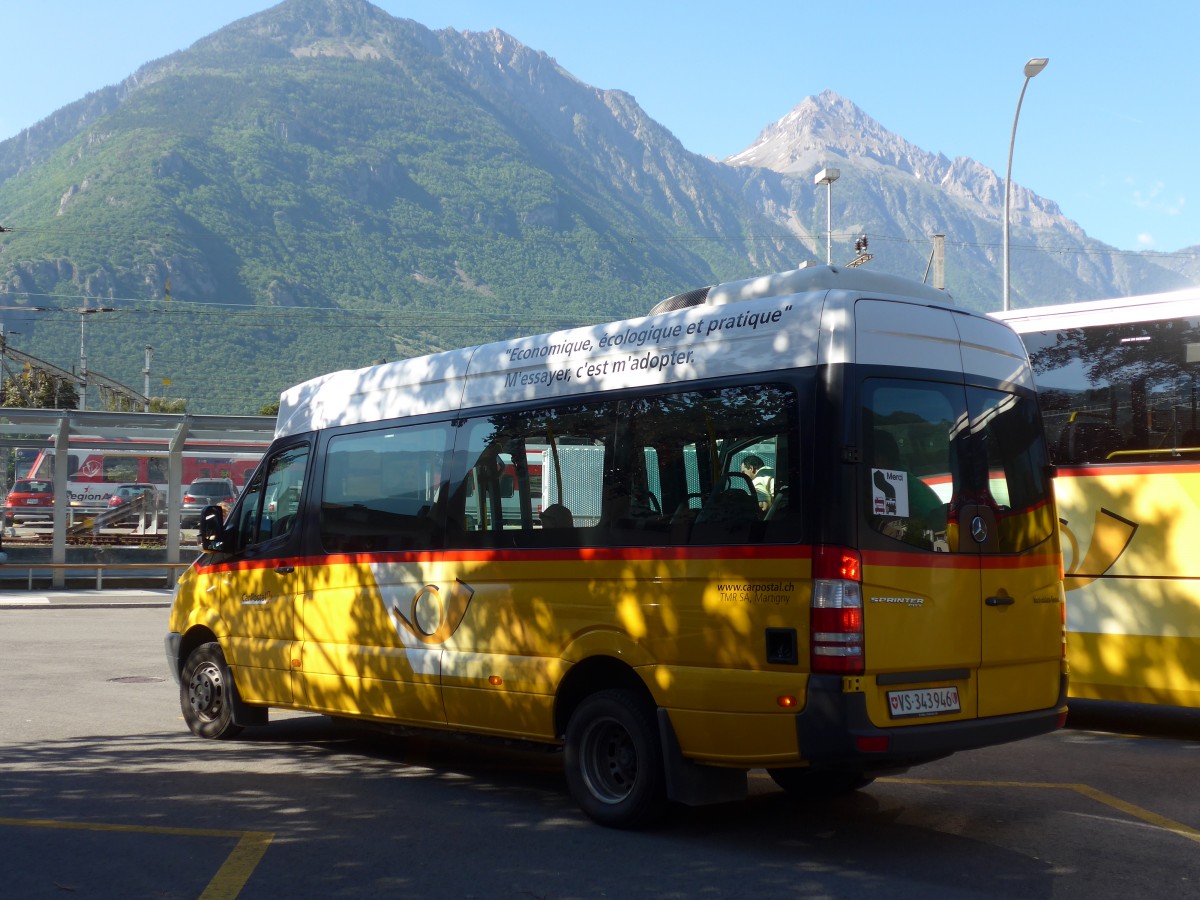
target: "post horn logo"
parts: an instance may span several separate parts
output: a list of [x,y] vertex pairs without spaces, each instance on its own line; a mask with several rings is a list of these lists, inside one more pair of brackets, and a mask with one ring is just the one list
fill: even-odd
[[398,604],[393,604],[392,613],[403,626],[417,639],[427,644],[440,644],[451,637],[463,621],[474,592],[473,588],[457,579],[443,597],[441,590],[437,585],[427,584],[414,594],[408,616],[401,610]]

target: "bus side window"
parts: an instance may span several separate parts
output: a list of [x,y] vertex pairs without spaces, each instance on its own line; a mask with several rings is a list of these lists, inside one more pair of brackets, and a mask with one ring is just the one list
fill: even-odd
[[[759,384],[704,391],[685,391],[623,401],[619,415],[618,459],[623,463],[615,470],[630,498],[632,515],[615,521],[609,539],[615,544],[734,544],[797,540],[799,531],[798,479],[793,479],[787,436],[798,428],[796,393],[789,386],[770,384]],[[789,498],[788,484],[798,487]],[[757,477],[749,474],[751,463]]]
[[238,545],[242,547],[277,539],[290,533],[295,529],[300,505],[300,492],[303,484],[309,453],[308,445],[299,445],[272,455],[261,475],[246,490],[241,502],[241,515],[238,532]]
[[[350,552],[439,549],[444,518],[443,462],[453,434],[448,424],[437,423],[378,429],[335,436],[329,440],[321,494],[319,523],[322,546],[330,552]],[[273,502],[268,484],[267,507]],[[276,502],[283,503],[286,495],[282,494]]]
[[596,539],[593,527],[600,521],[606,461],[612,430],[613,404],[604,403],[555,407],[469,420],[460,428],[455,450],[469,460],[468,476],[461,484],[452,477],[451,484],[455,499],[450,508],[463,508],[464,535],[453,538],[468,546],[545,546],[568,547],[587,545]]
[[1108,460],[1110,454],[1122,448],[1124,444],[1123,437],[1117,428],[1105,422],[1099,422],[1071,419],[1062,427],[1056,447],[1056,461],[1061,464],[1070,465],[1074,464],[1104,462]]
[[[461,537],[450,537],[450,546],[505,547],[660,546],[691,543],[754,543],[799,540],[798,494],[787,497],[787,486],[799,487],[786,449],[797,444],[787,438],[797,428],[796,392],[783,385],[754,385],[709,391],[663,393],[616,402],[564,405],[471,419],[461,425],[454,452],[468,461],[463,477],[451,476],[452,508],[461,509],[466,529]],[[752,481],[737,468],[746,455],[756,450],[769,458],[770,495],[759,503]],[[732,519],[715,495],[729,493],[728,503],[739,498],[742,514]],[[714,471],[728,471],[730,484],[721,484]],[[732,497],[732,488],[741,488],[741,498]],[[692,528],[698,520],[708,519],[701,529]]]

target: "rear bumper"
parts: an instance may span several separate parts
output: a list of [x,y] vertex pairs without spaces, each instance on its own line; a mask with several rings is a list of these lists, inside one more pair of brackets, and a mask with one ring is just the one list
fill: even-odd
[[6,519],[14,521],[52,521],[54,517],[54,510],[51,508],[19,508],[5,508],[4,513]]
[[[955,752],[999,744],[1053,732],[1059,728],[1066,711],[1066,676],[1062,680],[1058,702],[1054,707],[1020,714],[892,728],[878,728],[868,718],[865,694],[843,692],[839,676],[814,676],[810,678],[806,708],[797,716],[797,730],[801,756],[815,766],[858,771],[884,770],[907,767],[947,756]],[[865,750],[863,746],[878,746],[887,749]]]

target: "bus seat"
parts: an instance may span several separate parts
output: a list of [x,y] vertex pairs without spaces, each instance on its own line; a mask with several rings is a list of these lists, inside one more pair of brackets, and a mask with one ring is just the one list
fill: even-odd
[[540,515],[541,524],[543,528],[574,528],[573,516],[570,510],[562,504],[551,504],[543,509]]
[[1109,454],[1123,447],[1123,439],[1121,433],[1115,426],[1105,423],[1074,421],[1067,423],[1060,434],[1057,446],[1057,463],[1062,464],[1073,464],[1105,461]]
[[[744,473],[727,473],[720,488],[695,515],[692,542],[705,542],[721,537],[729,537],[760,521],[762,514],[753,485]],[[705,540],[698,540],[697,531],[708,532]]]
[[737,488],[729,488],[712,497],[696,514],[690,535],[690,544],[739,542],[749,539],[752,529],[760,523],[762,512],[755,496]]
[[774,496],[763,518],[769,521],[784,517],[788,514],[789,502],[788,486],[778,486]]
[[699,507],[692,507],[690,500],[683,500],[676,508],[669,520],[669,527],[672,544],[685,544],[689,542],[689,535],[696,516],[699,511]]

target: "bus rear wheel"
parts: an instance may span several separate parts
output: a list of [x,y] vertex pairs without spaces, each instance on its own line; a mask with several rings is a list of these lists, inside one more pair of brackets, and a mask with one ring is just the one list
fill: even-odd
[[239,735],[243,728],[233,723],[233,693],[235,689],[233,679],[219,644],[214,641],[198,646],[187,658],[180,678],[180,702],[184,718],[190,730],[198,736],[213,739],[229,739]]
[[567,726],[564,752],[566,777],[573,797],[588,816],[602,825],[619,828],[636,828],[650,824],[661,815],[667,804],[662,749],[652,709],[631,692],[623,690],[605,690],[587,697],[573,713]]
[[816,800],[834,798],[864,788],[873,782],[874,778],[859,772],[814,769],[810,768],[778,768],[766,770],[776,784],[796,800]]

